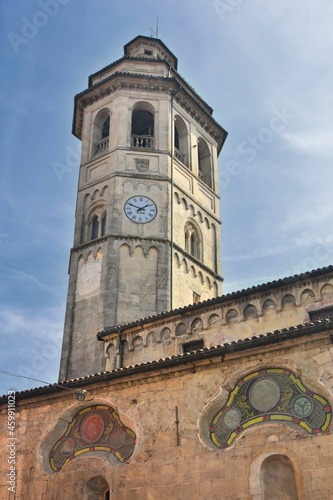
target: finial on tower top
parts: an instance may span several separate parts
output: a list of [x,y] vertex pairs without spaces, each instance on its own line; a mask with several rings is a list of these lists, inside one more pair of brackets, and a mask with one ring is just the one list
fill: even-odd
[[151,32],[151,38],[158,38],[158,15],[157,18],[155,32],[153,27],[150,27],[149,29]]

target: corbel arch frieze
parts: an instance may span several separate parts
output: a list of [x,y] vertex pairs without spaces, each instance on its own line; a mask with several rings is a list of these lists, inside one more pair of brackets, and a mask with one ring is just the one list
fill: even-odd
[[[305,300],[306,290],[309,290],[311,295],[315,296],[312,299],[314,302],[315,300],[316,295],[314,291],[314,287],[313,282],[309,280],[310,281],[295,284],[292,288],[292,289],[291,293],[295,296],[296,300],[296,305],[297,307],[303,304],[304,305]],[[307,302],[310,303],[310,301]],[[303,298],[302,296],[303,293]]]
[[196,213],[196,216],[201,224],[204,222],[205,218],[202,213],[200,209],[198,209]]
[[181,270],[187,274],[188,274],[189,270],[189,266],[188,262],[186,258],[182,258],[182,260],[180,262],[180,266]]
[[181,204],[182,202],[182,200],[178,192],[176,190],[174,193],[174,200],[177,204]]
[[325,285],[320,284],[319,295],[321,300],[328,299],[333,299],[333,285],[330,283],[328,282],[324,284]]
[[183,196],[181,199],[181,203],[183,207],[186,211],[189,209],[189,204],[187,199]]
[[148,241],[142,241],[138,242],[138,240],[132,239],[128,239],[124,242],[125,241],[119,241],[118,245],[119,243],[118,249],[127,247],[130,257],[133,257],[136,252],[142,251],[143,257],[148,258],[151,251],[156,251],[158,254],[159,250],[156,245]]
[[[189,208],[190,214],[193,218],[194,217],[198,215],[200,220],[200,217],[201,213],[196,210],[195,206],[192,203],[188,205],[188,210]],[[201,220],[200,221],[201,223]]]
[[144,346],[144,338],[142,334],[142,332],[136,332],[131,334],[131,338],[129,340],[129,351],[135,351],[139,349]]
[[131,186],[132,190],[132,192],[128,193],[128,196],[134,195],[138,194],[136,193],[140,188],[145,190],[149,192],[154,189],[152,188],[157,188],[158,191],[162,191],[163,187],[160,183],[152,180],[146,180],[144,183],[140,180],[132,179],[123,179],[122,186],[125,192],[125,188],[127,185]]
[[216,312],[213,312],[209,315],[208,320],[208,326],[209,328],[213,327],[218,324],[221,320],[221,319],[220,315]]
[[280,301],[280,307],[282,311],[285,307],[296,307],[296,298],[294,293],[293,292],[292,294],[293,290],[288,290],[281,294]]
[[175,189],[174,195],[174,199],[175,201],[179,206],[181,203],[185,211],[190,211],[190,217],[196,218],[196,221],[201,224],[204,223],[209,230],[214,224],[210,222],[210,221],[208,217],[203,215],[202,211],[201,209],[196,207],[194,203],[190,200],[182,193],[178,192]]
[[205,279],[205,284],[208,290],[211,290],[212,286],[213,286],[211,280],[209,276],[206,276]]
[[302,289],[299,290],[299,303],[303,305],[307,305],[317,300],[317,297],[315,291],[314,292],[315,288],[312,284],[312,286],[306,286]]
[[149,258],[148,257],[150,253],[151,252],[155,250],[158,254],[158,250],[156,246],[156,245],[151,244],[149,241],[143,241],[138,244],[134,242],[133,241],[134,251],[135,251],[140,248],[142,249],[143,254],[145,258]]
[[174,252],[174,262],[177,268],[181,267],[180,266],[180,258],[178,253],[176,252]]
[[153,329],[148,329],[144,336],[144,347],[148,347],[150,346],[154,348],[157,342],[157,340],[156,331]]
[[228,324],[236,321],[240,321],[242,318],[242,314],[240,309],[238,305],[236,304],[232,304],[229,306],[227,306],[223,308],[222,316],[226,324]]
[[264,294],[261,298],[259,302],[260,302],[259,313],[261,313],[261,315],[265,315],[268,312],[276,311],[278,306],[276,299],[273,295],[269,294],[269,295]]
[[203,221],[205,224],[207,229],[210,229],[211,225],[207,217],[204,217]]
[[86,248],[80,249],[79,254],[78,252],[77,262],[86,263],[88,259],[89,256],[95,260],[102,257],[103,255],[103,244],[100,243],[97,247],[93,242],[89,246],[88,244]]
[[103,197],[105,192],[108,188],[108,185],[105,185],[101,188],[97,188],[90,193],[89,194],[91,201],[99,200],[97,199]]

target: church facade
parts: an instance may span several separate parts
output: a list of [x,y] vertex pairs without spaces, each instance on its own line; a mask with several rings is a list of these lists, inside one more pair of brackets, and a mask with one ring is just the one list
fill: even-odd
[[[90,77],[88,89],[75,97],[73,133],[83,141],[73,247],[71,251],[69,286],[59,383],[16,394],[15,468],[10,470],[8,440],[8,397],[1,398],[1,499],[48,500],[80,498],[90,500],[149,500],[173,498],[177,500],[272,500],[331,499],[333,495],[332,459],[333,349],[333,266],[221,296],[220,229],[217,159],[227,134],[213,119],[212,110],[178,73],[176,57],[160,40],[138,36],[124,47],[124,57]],[[16,491],[10,490],[12,480]]]

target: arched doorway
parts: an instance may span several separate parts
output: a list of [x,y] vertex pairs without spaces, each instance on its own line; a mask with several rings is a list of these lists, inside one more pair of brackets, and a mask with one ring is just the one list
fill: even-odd
[[264,500],[298,500],[295,471],[291,461],[287,456],[279,454],[275,454],[269,456],[262,462],[259,475],[260,481],[261,498]]
[[85,486],[84,491],[85,496],[83,497],[87,500],[110,500],[110,493],[109,486],[106,480],[103,476],[95,476],[88,480]]

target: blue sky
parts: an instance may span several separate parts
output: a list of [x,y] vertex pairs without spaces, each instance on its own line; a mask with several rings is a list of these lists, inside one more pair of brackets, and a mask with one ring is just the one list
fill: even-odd
[[[331,264],[333,260],[332,203],[333,151],[332,147],[333,129],[333,67],[331,60],[333,49],[333,4],[325,0],[302,0],[271,2],[260,0],[191,0],[158,2],[151,0],[94,0],[18,0],[0,3],[1,104],[0,249],[0,364],[1,370],[54,383],[57,379],[67,286],[67,271],[70,248],[72,244],[80,142],[71,135],[73,96],[86,88],[88,76],[123,55],[123,45],[139,34],[149,36],[159,16],[159,37],[178,58],[180,73],[214,109],[214,118],[230,133],[219,159],[221,192],[222,242],[222,261],[225,293]],[[18,390],[43,385],[28,379],[11,377],[0,373],[0,394],[12,388]]]

